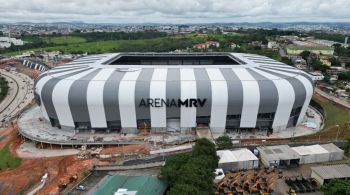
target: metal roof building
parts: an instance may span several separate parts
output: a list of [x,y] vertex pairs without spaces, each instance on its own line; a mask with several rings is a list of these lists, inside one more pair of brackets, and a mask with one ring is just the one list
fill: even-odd
[[301,159],[299,164],[306,164],[313,163],[326,162],[331,161],[342,160],[344,152],[344,151],[339,148],[335,145],[331,143],[327,144],[319,145],[320,144],[305,146],[292,147],[293,150],[297,152]]
[[330,144],[322,144],[321,146],[329,152],[329,161],[335,161],[342,160],[344,155],[344,151],[342,150],[334,144],[332,143],[328,143]]
[[325,162],[329,161],[329,152],[318,144],[314,145],[304,146],[292,147],[292,148],[300,157],[300,164],[305,164],[314,163]]
[[165,193],[167,186],[166,184],[156,178],[148,176],[129,176],[115,175],[108,178],[101,184],[97,184],[99,185],[96,190],[93,194],[96,195],[122,195],[126,194],[143,195],[162,195]]
[[188,132],[199,124],[209,126],[213,133],[222,133],[227,129],[267,128],[277,131],[293,126],[301,122],[311,99],[314,88],[312,78],[303,71],[266,57],[252,54],[232,53],[115,53],[83,57],[63,66],[56,67],[41,74],[35,84],[35,95],[44,117],[54,126],[68,130],[85,129],[120,130],[124,133],[136,133],[138,128],[151,128],[152,132],[178,131],[184,133]]
[[220,159],[219,160],[218,167],[223,169],[225,171],[232,170],[237,171],[235,170],[240,170],[253,169],[258,168],[259,162],[259,160],[249,149],[245,148],[241,148],[243,149],[232,150],[234,151],[228,150],[221,150],[217,151],[217,155],[218,155]]
[[300,163],[300,157],[290,146],[286,145],[277,145],[275,146],[265,146],[257,147],[261,160],[265,167],[287,167],[298,166]]
[[350,168],[349,166],[344,164],[339,164],[341,165],[333,165],[325,166],[311,167],[312,173],[311,172],[311,177],[315,179],[322,185],[326,182],[331,179],[345,179],[350,178]]

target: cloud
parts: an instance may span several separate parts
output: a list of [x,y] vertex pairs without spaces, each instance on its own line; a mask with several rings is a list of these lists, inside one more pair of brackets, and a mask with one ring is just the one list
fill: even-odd
[[73,21],[78,20],[88,22],[112,22],[116,23],[131,22],[168,22],[172,23],[181,22],[257,22],[265,21],[280,22],[305,21],[314,21],[318,22],[329,21],[335,21],[350,22],[350,0],[254,0],[249,0],[245,1],[241,0],[97,0],[38,0],[0,0],[0,22],[21,22],[25,21],[36,22]]

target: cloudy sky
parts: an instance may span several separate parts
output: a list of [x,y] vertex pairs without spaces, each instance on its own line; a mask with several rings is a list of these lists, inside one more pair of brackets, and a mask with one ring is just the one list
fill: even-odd
[[194,23],[201,22],[205,23],[218,22],[293,22],[298,21],[321,22],[350,22],[350,0],[0,0],[0,22],[62,22],[75,21],[107,23],[138,23],[151,22],[174,23]]

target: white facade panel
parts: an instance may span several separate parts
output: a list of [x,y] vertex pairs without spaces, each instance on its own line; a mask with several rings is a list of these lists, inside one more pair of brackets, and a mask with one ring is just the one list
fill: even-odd
[[241,117],[240,126],[242,128],[255,128],[256,126],[257,117],[259,108],[260,100],[260,95],[259,86],[257,82],[254,78],[246,69],[242,68],[233,68],[233,70],[242,82],[243,90],[243,105]]
[[103,100],[103,90],[99,90],[104,88],[105,82],[101,81],[105,78],[109,78],[109,76],[113,73],[114,69],[102,69],[89,83],[87,89],[87,104],[88,106],[89,116],[91,123],[91,127],[94,128],[106,128],[107,126]]
[[[150,86],[150,98],[153,99],[166,99],[166,87],[167,69],[154,69]],[[150,107],[151,121],[151,126],[155,128],[166,128],[166,106],[162,106],[158,107],[154,106],[155,107]]]
[[[47,81],[48,81],[53,78],[49,76],[46,76],[42,78],[36,83],[35,89],[36,93],[40,95],[43,87]],[[43,106],[40,106],[41,111],[44,117],[48,120],[49,120],[49,118],[44,105],[42,101],[42,98],[40,98],[41,104]],[[75,70],[73,71],[69,71],[55,74],[55,77],[63,76],[71,73],[77,72],[79,70]],[[81,70],[83,70],[82,68]]]
[[60,123],[60,125],[72,127],[76,126],[75,125],[72,116],[69,104],[69,98],[68,100],[69,92],[71,86],[75,81],[81,78],[94,71],[94,69],[91,69],[78,74],[74,75],[62,80],[57,83],[53,90],[52,99],[54,103],[54,107]]
[[[182,69],[180,70],[181,84],[181,100],[184,100],[192,98],[197,98],[197,93],[195,77],[193,69]],[[181,127],[184,128],[192,127],[196,127],[196,107],[186,107],[182,106],[181,109]]]
[[253,70],[265,77],[270,79],[273,82],[277,89],[278,93],[278,103],[277,108],[272,126],[273,130],[277,132],[280,130],[282,130],[286,129],[290,116],[291,110],[292,110],[295,99],[295,93],[291,84],[287,81],[276,76],[257,69]]
[[119,108],[120,112],[121,124],[122,128],[137,128],[136,114],[135,105],[135,89],[136,81],[140,73],[140,70],[137,71],[124,73],[126,74],[124,76],[120,83],[118,95],[119,101]]
[[212,94],[212,104],[211,108],[210,125],[212,132],[219,133],[224,133],[226,125],[226,120],[228,101],[228,92],[227,83],[224,77],[219,69],[206,69],[211,82]]
[[293,77],[297,79],[301,82],[302,82],[305,88],[306,92],[306,97],[303,105],[298,119],[297,124],[301,123],[305,114],[312,97],[313,93],[313,87],[309,80],[303,76],[301,75],[295,76],[295,74],[289,73],[282,70],[278,71],[279,70],[268,69],[267,70],[281,74],[288,76]]

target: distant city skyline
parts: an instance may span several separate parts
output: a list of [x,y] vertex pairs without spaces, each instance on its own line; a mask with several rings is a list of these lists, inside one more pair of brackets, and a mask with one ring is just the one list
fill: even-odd
[[15,0],[0,0],[0,23],[29,22],[66,22],[79,21],[89,23],[172,23],[176,24],[187,23],[207,23],[252,22],[350,22],[350,1],[346,0],[283,0],[251,0],[247,1],[235,0],[127,0],[101,0],[97,1],[89,0],[29,0],[25,1]]

